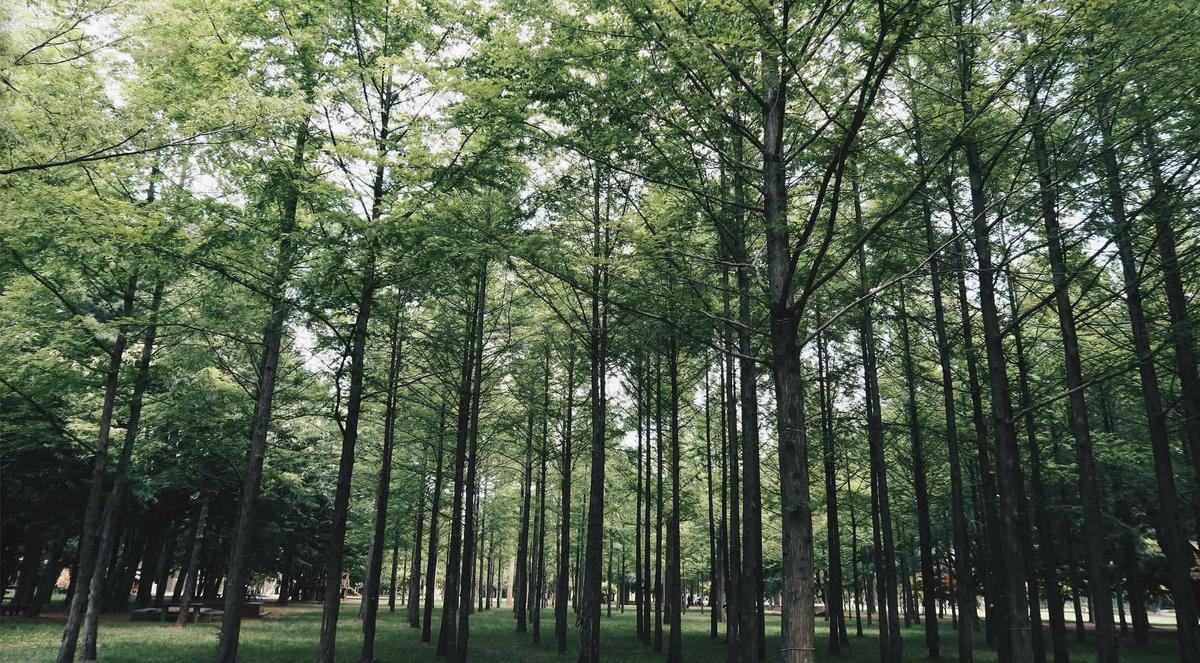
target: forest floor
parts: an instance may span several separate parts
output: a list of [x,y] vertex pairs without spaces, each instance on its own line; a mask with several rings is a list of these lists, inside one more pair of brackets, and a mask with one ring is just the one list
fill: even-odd
[[[193,624],[182,630],[158,623],[113,620],[105,620],[100,629],[99,659],[103,663],[167,662],[176,663],[208,663],[215,654],[219,623]],[[268,616],[243,622],[238,658],[249,663],[292,663],[313,660],[320,628],[320,605],[300,604],[282,608],[267,605]],[[555,653],[553,612],[542,612],[542,645],[531,645],[531,633],[515,634],[511,609],[505,606],[474,615],[471,620],[471,661],[509,663],[575,660],[579,631],[570,629],[568,654],[560,657]],[[62,629],[61,616],[53,615],[38,619],[6,619],[0,622],[0,662],[40,663],[54,661]],[[376,647],[379,662],[388,663],[438,661],[432,645],[419,643],[419,631],[408,628],[402,607],[390,614],[382,608]],[[662,655],[654,655],[634,638],[635,612],[629,605],[623,615],[616,611],[602,623],[602,661],[662,661]],[[683,660],[725,662],[725,643],[709,638],[709,615],[694,609],[683,615]],[[358,661],[361,645],[357,600],[343,603],[338,634],[339,661]],[[861,639],[852,637],[849,652],[840,658],[826,654],[825,623],[818,622],[819,661],[869,662],[879,659],[873,627]],[[1130,642],[1122,640],[1122,660],[1151,663],[1179,661],[1172,634],[1160,633],[1145,649],[1135,650]],[[905,660],[926,661],[920,625],[905,630]],[[1093,642],[1077,644],[1071,634],[1072,662],[1095,661]],[[956,647],[952,629],[947,623],[942,630],[943,659],[954,660]],[[996,661],[994,650],[985,650],[980,636],[975,661]],[[768,652],[778,648],[778,629],[769,627]]]

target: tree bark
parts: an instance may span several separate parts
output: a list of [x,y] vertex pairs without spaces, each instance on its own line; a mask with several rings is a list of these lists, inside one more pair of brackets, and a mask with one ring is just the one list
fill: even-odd
[[926,646],[930,658],[939,658],[940,648],[936,607],[937,581],[934,570],[933,546],[929,509],[929,495],[927,483],[924,444],[922,437],[917,400],[916,373],[913,362],[906,304],[906,291],[902,281],[899,293],[899,318],[898,322],[903,350],[902,361],[907,393],[907,412],[911,444],[921,566],[921,589],[924,612],[923,616]]
[[[560,469],[561,473],[560,490],[560,523],[555,598],[555,632],[558,654],[565,654],[567,649],[567,616],[570,566],[571,488],[573,461],[572,443],[574,406],[575,352],[573,342],[568,346],[568,360],[566,384],[566,404],[563,439],[561,445]],[[641,495],[641,472],[640,454],[641,434],[639,409],[639,438],[638,514],[640,519]],[[639,601],[639,621],[642,606]],[[548,399],[544,404],[548,409]]]
[[[849,643],[843,606],[843,585],[840,534],[839,529],[836,466],[834,453],[833,404],[827,336],[819,332],[817,340],[818,362],[818,395],[825,485],[829,579],[829,590],[826,602],[826,613],[829,618],[829,652],[834,655],[841,655],[841,645]],[[817,323],[819,328],[822,323],[818,314]]]
[[476,553],[475,527],[477,492],[479,414],[482,388],[482,369],[484,350],[487,276],[487,260],[482,260],[478,269],[477,284],[474,305],[475,312],[472,368],[473,374],[471,381],[468,454],[466,465],[462,555],[462,573],[459,585],[459,599],[457,640],[447,660],[464,663],[468,660],[469,632],[469,617],[472,610],[474,558]]
[[[262,336],[263,352],[260,361],[249,447],[238,512],[227,570],[225,598],[217,657],[217,663],[236,663],[240,631],[246,569],[256,525],[257,506],[261,489],[263,466],[271,420],[281,350],[285,334],[285,326],[292,309],[286,290],[301,247],[294,236],[302,187],[300,181],[307,158],[306,150],[310,136],[309,118],[304,118],[296,129],[289,172],[283,197],[277,256],[269,289],[269,312]],[[303,88],[306,101],[311,104],[315,97],[315,77],[312,50],[304,46],[301,50]]]
[[196,591],[198,577],[200,556],[203,546],[206,530],[210,499],[207,495],[201,498],[200,506],[193,530],[191,550],[188,564],[183,581],[184,589],[181,595],[179,611],[175,625],[176,628],[184,628],[188,622],[191,601]]
[[1197,639],[1196,608],[1189,572],[1193,565],[1193,556],[1183,532],[1164,408],[1144,311],[1140,279],[1134,254],[1131,224],[1126,212],[1119,164],[1113,144],[1113,129],[1114,117],[1108,106],[1107,93],[1102,93],[1097,99],[1097,111],[1102,138],[1101,158],[1104,168],[1104,180],[1125,288],[1126,299],[1154,461],[1159,507],[1156,523],[1159,541],[1167,560],[1168,582],[1175,605],[1181,660],[1193,661],[1200,660],[1200,643]]
[[[395,433],[396,399],[402,355],[402,340],[400,332],[399,312],[397,312],[390,323],[390,350],[384,418],[383,446],[376,492],[372,540],[368,561],[364,591],[362,599],[362,617],[363,639],[361,661],[368,663],[375,660],[374,648],[387,520],[387,510],[389,501]],[[414,570],[419,566],[419,557],[414,560]],[[418,540],[415,547],[419,551],[420,544]],[[421,521],[418,514],[418,528]]]
[[[157,331],[158,314],[163,295],[164,284],[160,279],[155,286],[148,311],[149,319],[143,335],[142,348],[129,407],[129,414],[122,448],[109,497],[105,505],[102,527],[94,570],[88,588],[88,598],[84,624],[83,659],[90,661],[97,659],[97,640],[98,622],[103,602],[101,595],[109,558],[113,552],[113,536],[128,486],[128,475],[132,452],[138,433],[144,396],[149,383],[149,373]],[[154,198],[153,185],[147,199],[152,202]]]
[[454,488],[451,515],[450,539],[443,588],[443,601],[440,631],[436,651],[437,655],[455,659],[452,649],[457,648],[457,611],[463,552],[462,547],[463,529],[460,518],[464,507],[465,476],[471,416],[475,328],[483,314],[473,304],[478,300],[478,292],[483,283],[477,280],[473,299],[466,312],[459,383],[456,434]]
[[[863,296],[860,326],[860,344],[862,348],[870,456],[873,517],[876,522],[875,569],[879,600],[880,660],[886,663],[898,663],[901,657],[902,643],[899,620],[895,555],[887,480],[874,332],[874,322],[871,310],[864,244],[858,253],[858,275],[860,292]],[[851,181],[856,228],[859,235],[863,234],[861,204],[856,176]]]
[[[121,364],[127,343],[126,330],[120,327],[112,345],[105,349],[109,356],[96,448],[93,458],[91,479],[83,519],[83,529],[79,540],[77,573],[72,575],[74,589],[68,603],[68,611],[57,659],[58,663],[73,663],[80,630],[83,624],[91,582],[98,556],[97,552],[104,498],[104,484],[108,459],[108,448]],[[137,274],[129,275],[123,296],[122,319],[132,316],[137,283]]]
[[425,596],[423,620],[421,628],[421,642],[431,642],[432,616],[433,612],[438,549],[440,508],[443,488],[444,436],[445,432],[446,410],[444,403],[439,410],[438,438],[437,445],[430,521],[428,557],[425,578]]

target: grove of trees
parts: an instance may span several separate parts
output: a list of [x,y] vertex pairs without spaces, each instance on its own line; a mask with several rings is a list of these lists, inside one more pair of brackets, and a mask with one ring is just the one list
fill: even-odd
[[[472,637],[472,614],[504,606],[533,646],[601,661],[611,637],[635,637],[673,662],[688,660],[681,615],[702,605],[730,660],[804,662],[868,646],[855,639],[877,632],[880,662],[922,653],[971,662],[974,633],[1004,661],[1066,663],[1070,640],[1087,640],[1102,663],[1168,638],[1182,661],[1200,662],[1200,377],[1195,296],[1200,286],[1200,7],[1190,0],[473,0],[41,0],[11,3],[0,43],[0,561],[8,613],[34,617],[65,599],[59,661],[96,660],[108,613],[172,604],[222,605],[217,661],[236,662],[244,606],[266,582],[280,602],[318,601],[323,615],[311,648],[321,663],[333,663],[340,613],[360,610],[364,662],[389,657],[374,646],[384,603],[450,662],[488,645]],[[635,634],[607,631],[602,613],[635,611]],[[1175,628],[1150,628],[1157,608],[1172,610]],[[924,639],[904,641],[902,629],[920,623]],[[361,607],[342,606],[349,586]]]

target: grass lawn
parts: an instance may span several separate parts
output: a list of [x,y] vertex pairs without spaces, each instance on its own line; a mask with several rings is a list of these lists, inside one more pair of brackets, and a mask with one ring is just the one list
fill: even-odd
[[[161,662],[184,663],[210,663],[215,653],[219,624],[193,624],[181,630],[163,624],[126,621],[118,615],[100,623],[99,659],[105,663]],[[266,606],[270,613],[266,618],[243,622],[239,659],[248,663],[265,662],[298,663],[314,659],[320,625],[320,605],[305,604],[282,608]],[[569,633],[569,653],[562,658],[555,654],[552,611],[543,612],[542,646],[531,645],[531,634],[515,634],[512,613],[507,606],[472,616],[471,661],[513,663],[525,661],[574,661],[579,635],[573,627]],[[61,617],[30,620],[7,619],[0,624],[0,661],[28,663],[54,662],[62,627]],[[379,661],[394,663],[438,660],[431,645],[419,643],[419,632],[406,626],[402,610],[390,615],[385,608],[380,617],[376,649]],[[631,605],[623,615],[616,613],[602,623],[602,658],[607,661],[662,661],[662,655],[653,655],[634,638],[634,612]],[[683,660],[724,662],[725,645],[708,637],[709,616],[693,610],[683,616]],[[357,600],[343,604],[338,641],[339,661],[358,662],[361,643]],[[1136,651],[1130,642],[1122,640],[1122,659],[1150,663],[1179,661],[1171,635],[1157,634],[1151,647]],[[879,653],[872,629],[863,639],[851,638],[850,652],[839,659],[824,653],[825,635],[824,622],[818,622],[819,660],[876,661]],[[906,660],[925,661],[922,632],[919,626],[905,631]],[[1079,646],[1071,633],[1072,661],[1095,661],[1091,642]],[[948,625],[943,628],[943,659],[953,660],[956,649],[953,632]],[[768,653],[778,648],[778,632],[769,617]],[[976,661],[996,661],[994,651],[982,649],[982,635]]]

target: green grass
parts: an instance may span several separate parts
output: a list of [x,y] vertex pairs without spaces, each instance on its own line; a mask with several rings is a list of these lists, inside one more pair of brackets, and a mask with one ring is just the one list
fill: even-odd
[[[105,663],[147,662],[210,663],[215,653],[219,624],[193,624],[182,630],[158,623],[130,622],[114,616],[114,621],[101,621],[99,659]],[[243,621],[239,659],[251,663],[303,663],[314,659],[320,624],[320,606],[306,604],[283,608],[268,606],[270,614],[264,619]],[[561,657],[555,653],[552,611],[543,612],[541,646],[531,645],[531,633],[515,634],[512,613],[507,606],[472,616],[470,661],[507,663],[574,660],[578,644],[578,630],[570,628],[568,655]],[[54,661],[61,630],[61,620],[48,618],[31,620],[10,619],[0,623],[0,661],[35,663]],[[419,642],[419,632],[406,626],[403,610],[390,614],[385,609],[380,618],[376,649],[378,660],[387,663],[436,661],[433,646]],[[634,638],[634,611],[630,605],[623,615],[616,613],[602,623],[602,659],[606,661],[662,661],[662,655],[654,655]],[[708,637],[709,616],[693,610],[683,615],[683,652],[685,661],[725,661],[725,645]],[[362,644],[357,601],[343,604],[338,641],[338,661],[357,662]],[[873,627],[860,639],[852,637],[850,651],[839,659],[825,654],[825,623],[818,622],[819,661],[867,662],[879,659]],[[1178,661],[1178,654],[1170,635],[1158,635],[1150,647],[1136,651],[1129,642],[1122,641],[1122,660],[1152,663]],[[905,660],[926,661],[920,626],[905,631]],[[1072,661],[1095,660],[1091,643],[1076,644],[1071,633]],[[956,651],[953,631],[945,624],[942,631],[943,659],[954,660]],[[769,617],[768,653],[778,650],[778,622]],[[980,641],[975,660],[982,662],[997,660],[994,651],[984,649]]]

